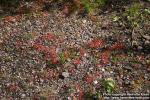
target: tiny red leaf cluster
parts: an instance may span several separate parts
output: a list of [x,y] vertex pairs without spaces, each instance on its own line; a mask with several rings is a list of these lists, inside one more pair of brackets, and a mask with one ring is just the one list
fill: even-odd
[[103,46],[103,41],[99,39],[94,39],[88,43],[89,47],[92,48],[99,48]]
[[93,81],[94,80],[92,75],[88,74],[89,75],[86,75],[84,79],[86,83],[87,82],[89,84],[91,84]]
[[124,48],[124,45],[120,43],[116,42],[118,43],[116,43],[109,47],[111,48],[108,49],[113,50],[120,50]]

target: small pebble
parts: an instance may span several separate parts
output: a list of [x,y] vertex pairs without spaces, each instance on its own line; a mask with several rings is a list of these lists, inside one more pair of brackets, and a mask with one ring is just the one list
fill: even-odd
[[23,94],[21,96],[22,98],[26,98],[24,97],[27,95]]
[[104,73],[105,69],[104,68],[101,69]]
[[81,21],[84,23],[86,23],[86,20]]
[[67,72],[63,72],[62,74],[65,78],[69,77],[69,73]]
[[94,84],[97,84],[99,82],[96,80],[95,79]]
[[114,71],[110,71],[111,75],[113,72]]

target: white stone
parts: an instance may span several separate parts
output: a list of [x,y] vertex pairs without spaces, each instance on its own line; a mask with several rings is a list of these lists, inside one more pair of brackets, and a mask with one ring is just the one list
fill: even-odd
[[90,67],[89,70],[93,70],[93,67]]
[[83,20],[83,23],[86,23],[86,20]]
[[104,73],[105,69],[104,68],[101,69]]
[[64,72],[61,74],[65,77],[69,77],[69,73],[68,72]]
[[114,71],[110,71],[111,75],[113,72]]
[[84,53],[84,56],[87,56],[87,53]]
[[26,95],[24,94],[23,94],[21,95],[23,99]]
[[99,82],[96,80],[95,79],[94,84],[97,84]]

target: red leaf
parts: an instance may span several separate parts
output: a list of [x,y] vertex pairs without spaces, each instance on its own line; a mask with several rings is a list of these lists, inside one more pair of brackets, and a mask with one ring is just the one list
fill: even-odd
[[64,6],[63,10],[62,11],[66,16],[69,12],[69,7],[68,6]]
[[46,60],[50,60],[50,54],[45,54],[44,59]]
[[49,52],[51,55],[55,55],[56,53],[56,47],[54,46],[50,46],[49,48]]
[[14,22],[15,20],[16,19],[12,16],[8,16],[4,18],[4,21],[7,22]]
[[34,47],[37,51],[41,52],[45,51],[45,46],[42,45],[38,43],[34,44],[33,45],[33,49]]
[[75,75],[75,68],[73,67],[70,68],[69,66],[68,72],[73,75],[74,73]]
[[54,38],[54,34],[50,33],[46,33],[48,34],[42,35],[41,39],[42,37],[42,40],[53,40]]
[[15,91],[19,88],[15,85],[17,84],[10,84],[8,87],[9,90],[11,91]]
[[114,44],[108,49],[113,50],[119,50],[124,48],[124,45],[120,43],[116,43]]
[[56,72],[56,71],[52,69],[48,69],[48,76],[49,78],[53,78],[55,76]]
[[103,46],[103,41],[98,39],[93,39],[93,40],[88,43],[90,44],[88,44],[90,48],[98,48]]
[[47,12],[42,12],[42,14],[41,12],[42,16],[46,17],[50,14]]
[[50,57],[52,64],[55,64],[59,61],[58,56],[56,52],[56,47],[55,46],[51,46],[50,49],[50,53],[49,51]]
[[81,61],[80,59],[75,59],[73,62],[73,64],[78,65],[82,62]]
[[100,57],[102,63],[105,64],[109,63],[109,52],[103,52]]
[[67,59],[69,56],[69,52],[66,50],[65,49],[63,53],[65,58]]
[[21,15],[17,15],[15,16],[14,16],[16,20],[16,21],[20,21],[22,17]]
[[95,72],[94,75],[96,77],[100,77],[98,78],[102,77],[102,73],[98,72]]
[[51,57],[51,63],[54,64],[58,63],[59,59],[56,57]]
[[84,96],[83,90],[82,90],[80,85],[78,83],[76,86],[75,84],[76,91],[79,93],[78,100],[82,100],[83,98],[83,94]]
[[89,84],[93,82],[93,76],[89,74],[90,75],[86,75],[84,79],[84,81],[85,81]]
[[102,67],[102,64],[96,64],[96,67]]
[[22,42],[18,40],[16,43],[16,45],[15,45],[18,50],[21,46],[22,44]]
[[82,57],[84,56],[86,52],[85,49],[81,48],[79,50],[81,58]]

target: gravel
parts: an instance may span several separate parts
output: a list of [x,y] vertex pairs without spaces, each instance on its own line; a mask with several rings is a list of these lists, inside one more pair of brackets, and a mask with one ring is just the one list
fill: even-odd
[[[55,98],[52,100],[60,100],[64,99],[71,100],[77,99],[78,100],[82,97],[85,92],[95,92],[99,93],[99,91],[106,92],[103,88],[101,81],[106,78],[110,77],[115,80],[120,90],[115,90],[123,93],[127,91],[134,92],[134,89],[137,88],[139,93],[142,92],[147,94],[150,89],[148,86],[144,91],[142,87],[149,82],[149,73],[150,69],[148,61],[150,54],[138,53],[135,51],[131,51],[127,49],[128,51],[123,50],[118,47],[117,46],[117,50],[113,50],[112,47],[116,42],[116,40],[119,44],[124,44],[127,48],[129,43],[127,39],[128,37],[125,33],[123,29],[119,29],[118,26],[114,26],[113,27],[114,23],[111,18],[112,17],[111,12],[108,16],[102,15],[97,16],[98,21],[95,22],[88,18],[82,18],[76,15],[71,15],[70,17],[64,18],[61,16],[61,12],[57,11],[49,13],[42,14],[44,13],[29,15],[22,15],[14,16],[12,20],[8,19],[4,19],[0,21],[0,99],[4,100],[7,99],[13,99],[17,100],[24,99],[28,99]],[[106,48],[102,49],[102,47],[98,48],[90,48],[88,43],[94,39],[100,39],[105,42],[103,44]],[[42,40],[42,36],[44,36],[49,33],[54,34],[55,38],[49,41],[46,40]],[[65,56],[65,50],[68,52],[72,52],[67,59],[62,58],[58,57],[59,53],[64,53],[64,58],[67,54]],[[57,61],[57,59],[62,60],[55,63],[50,62],[47,58],[49,55]],[[106,65],[100,57],[104,53],[103,59],[110,60]],[[37,43],[44,45],[44,47],[32,47]],[[115,60],[112,61],[111,57],[107,57],[107,53],[113,56]],[[134,60],[135,59],[138,61],[125,65],[130,61]],[[120,33],[113,33],[115,29]],[[57,51],[53,53],[52,55],[50,51]],[[50,48],[46,52],[46,47]],[[116,57],[120,57],[118,61]],[[29,35],[32,33],[33,37]],[[109,51],[107,48],[111,48]],[[134,74],[132,73],[137,72]]]

